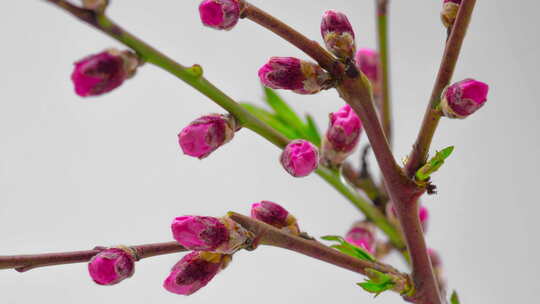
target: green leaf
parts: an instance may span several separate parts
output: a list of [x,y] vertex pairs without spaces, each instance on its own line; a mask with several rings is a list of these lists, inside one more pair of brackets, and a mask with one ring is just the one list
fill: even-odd
[[450,303],[453,304],[460,304],[460,302],[457,292],[454,290],[452,293],[450,300]]
[[339,243],[329,246],[338,250],[343,253],[362,260],[371,261],[377,261],[374,257],[363,249],[359,247],[353,245],[344,240],[342,237],[329,235],[330,236],[324,236],[320,238],[328,241],[335,241]]
[[261,108],[251,104],[247,103],[240,103],[244,108],[259,119],[266,123],[279,132],[290,139],[300,138],[299,134],[293,129],[286,125],[274,116],[275,115]]
[[374,269],[367,269],[366,274],[368,275],[369,279],[364,282],[356,284],[366,291],[375,294],[375,297],[381,293],[385,291],[389,290],[393,288],[395,284],[390,276]]
[[437,152],[434,157],[433,157],[422,167],[416,172],[416,179],[420,181],[425,181],[429,178],[431,174],[437,171],[444,163],[445,159],[449,157],[452,153],[454,149],[454,146],[451,146]]
[[304,124],[298,115],[294,111],[276,92],[269,88],[264,87],[265,99],[268,104],[275,112],[277,118],[281,120],[287,125],[291,128],[297,130],[304,130]]
[[321,138],[318,127],[317,126],[312,116],[308,114],[306,116],[307,125],[305,127],[305,131],[308,135],[308,139],[314,144],[318,146],[322,145],[321,144]]

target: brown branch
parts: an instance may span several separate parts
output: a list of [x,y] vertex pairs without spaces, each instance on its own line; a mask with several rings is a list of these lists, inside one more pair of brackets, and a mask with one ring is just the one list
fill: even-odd
[[461,49],[470,21],[474,8],[476,0],[463,0],[461,4],[455,21],[445,48],[443,56],[425,115],[418,135],[412,151],[405,166],[407,175],[412,178],[417,170],[426,162],[432,139],[441,117],[441,113],[437,108],[440,102],[441,95],[444,89],[451,81]]
[[260,244],[283,248],[297,252],[354,272],[366,275],[367,269],[374,269],[384,273],[390,274],[403,284],[397,292],[406,292],[410,286],[410,279],[407,275],[400,272],[393,267],[383,263],[363,260],[347,255],[313,240],[308,240],[282,231],[262,222],[234,212],[229,212],[229,217],[242,226],[256,235],[255,240],[255,246]]
[[[82,251],[62,252],[40,254],[26,255],[0,256],[0,269],[14,269],[20,272],[24,272],[35,268],[49,266],[88,262],[91,258],[106,248],[107,247],[97,247],[91,250]],[[156,243],[141,245],[131,246],[137,257],[139,259],[185,251],[187,250],[176,242],[165,242],[163,243]]]
[[243,6],[242,17],[251,20],[268,29],[289,42],[301,50],[313,59],[322,67],[333,74],[338,74],[340,67],[339,62],[327,51],[323,48],[315,41],[311,40],[281,21],[253,5],[245,1],[240,1]]

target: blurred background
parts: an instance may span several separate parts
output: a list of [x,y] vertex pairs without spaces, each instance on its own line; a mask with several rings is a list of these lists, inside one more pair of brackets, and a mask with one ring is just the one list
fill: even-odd
[[[69,78],[74,60],[119,44],[42,1],[12,1],[3,4],[0,25],[2,66],[0,85],[0,255],[89,249],[97,245],[138,244],[171,240],[169,226],[173,217],[188,214],[221,216],[229,210],[247,213],[251,203],[265,199],[280,203],[296,215],[302,228],[314,236],[344,233],[354,221],[362,218],[355,208],[315,175],[300,179],[291,178],[278,163],[279,149],[244,128],[230,143],[202,161],[182,155],[177,142],[177,132],[201,114],[223,111],[209,100],[174,77],[148,64],[140,69],[138,75],[113,92],[98,98],[83,99],[75,95]],[[538,200],[534,195],[538,182],[540,145],[538,141],[539,107],[536,99],[539,43],[537,11],[540,7],[535,1],[478,1],[454,80],[472,77],[491,84],[487,106],[465,121],[442,119],[431,151],[455,144],[455,152],[434,178],[440,193],[422,199],[432,214],[426,241],[441,253],[449,288],[458,290],[463,303],[531,303],[540,299],[536,290],[540,268],[538,236]],[[146,259],[138,263],[135,276],[112,288],[95,285],[88,276],[85,263],[37,269],[24,274],[0,270],[0,302],[10,304],[44,302],[67,303],[215,303],[219,301],[241,303],[371,303],[372,297],[354,284],[363,280],[361,276],[286,250],[262,247],[254,252],[239,252],[231,265],[206,287],[188,298],[168,293],[160,286],[172,265],[181,258],[180,254]],[[241,21],[230,33],[203,28],[197,14],[198,1],[173,1],[113,0],[109,13],[119,24],[185,65],[202,64],[206,77],[235,99],[263,105],[257,70],[271,56],[307,57],[273,34],[249,21]],[[398,160],[407,155],[416,136],[430,94],[443,49],[445,32],[438,18],[442,1],[392,1],[390,11],[392,96],[394,107],[395,155]],[[251,1],[314,39],[320,41],[319,20],[325,9],[336,9],[347,13],[355,28],[358,47],[375,47],[374,1],[277,1]],[[311,112],[324,131],[329,113],[344,104],[333,89],[310,97],[280,92],[301,113]],[[401,303],[400,296],[389,292],[375,299],[379,303]],[[387,260],[405,270],[397,255]]]

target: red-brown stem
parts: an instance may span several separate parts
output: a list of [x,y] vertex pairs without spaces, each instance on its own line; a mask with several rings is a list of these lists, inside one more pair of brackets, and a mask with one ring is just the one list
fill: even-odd
[[311,40],[281,21],[253,5],[245,1],[241,1],[242,6],[243,4],[242,16],[255,22],[268,29],[289,42],[301,50],[316,61],[321,67],[334,74],[339,68],[339,63],[330,53],[323,48],[315,41]]
[[[77,263],[87,262],[94,256],[106,248],[107,247],[96,247],[95,249],[83,251],[61,252],[40,254],[5,256],[0,256],[0,269],[14,269],[20,272],[28,271],[35,268],[49,266]],[[136,254],[139,259],[185,251],[187,250],[176,242],[165,242],[161,243],[156,243],[133,246],[129,247],[135,250]]]
[[[403,274],[391,266],[383,263],[363,260],[349,256],[313,240],[309,240],[284,232],[265,223],[237,213],[229,212],[229,217],[242,226],[256,235],[255,240],[255,246],[260,244],[278,247],[294,251],[314,258],[337,266],[345,269],[365,275],[368,269],[374,269],[381,272],[394,275],[399,281],[408,286],[402,286],[401,289],[406,289],[410,288],[410,278],[405,274]],[[405,292],[408,290],[395,290],[401,292]]]
[[475,6],[476,0],[463,0],[461,4],[455,21],[445,48],[437,76],[423,121],[418,135],[412,151],[405,166],[407,175],[412,178],[417,170],[425,163],[433,137],[441,116],[440,112],[437,108],[440,102],[441,96],[444,89],[451,81],[461,49],[470,21]]

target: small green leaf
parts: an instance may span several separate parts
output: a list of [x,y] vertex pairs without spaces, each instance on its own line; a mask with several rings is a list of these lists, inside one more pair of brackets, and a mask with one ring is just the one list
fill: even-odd
[[359,247],[353,245],[349,243],[339,236],[328,236],[323,236],[321,239],[329,241],[335,241],[339,243],[329,246],[338,250],[343,253],[362,260],[371,261],[377,261],[374,257],[363,249]]
[[299,134],[293,129],[283,123],[278,119],[271,113],[261,108],[251,104],[247,103],[241,103],[241,107],[242,106],[252,114],[285,136],[290,139],[300,138]]
[[370,278],[364,282],[356,284],[358,285],[368,292],[373,293],[377,296],[384,291],[389,290],[393,288],[395,284],[390,276],[374,269],[366,269],[366,275]]
[[454,149],[454,146],[451,146],[437,152],[427,163],[416,172],[416,179],[420,181],[425,181],[429,178],[431,174],[437,171],[444,163],[445,159],[449,157],[452,153]]
[[457,292],[454,290],[452,293],[450,300],[451,304],[460,304],[460,302]]
[[312,116],[308,114],[307,113],[306,118],[307,123],[305,127],[305,131],[309,137],[308,139],[314,144],[318,146],[322,145],[321,144],[321,138],[318,127],[317,126]]
[[264,86],[265,99],[268,104],[275,112],[276,117],[283,122],[283,124],[296,131],[302,138],[309,139],[306,129],[305,125],[301,119],[289,105],[273,90]]

